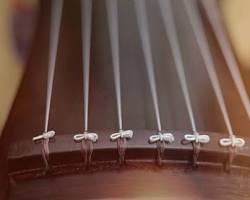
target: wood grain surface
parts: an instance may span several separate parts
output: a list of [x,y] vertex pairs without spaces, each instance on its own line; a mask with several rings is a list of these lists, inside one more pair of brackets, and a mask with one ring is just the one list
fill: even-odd
[[[181,196],[193,199],[211,198],[217,195],[226,199],[248,199],[248,176],[233,176],[214,173],[197,172],[197,174],[181,172],[171,176],[172,170],[145,170],[143,168],[119,173],[115,170],[95,173],[88,175],[76,175],[52,177],[47,177],[21,182],[10,180],[9,195],[10,199],[58,199],[119,198],[156,197],[177,199]],[[43,0],[41,4],[41,14],[36,39],[21,86],[3,133],[1,157],[3,169],[0,174],[5,177],[0,183],[8,185],[6,174],[8,169],[7,162],[7,151],[12,145],[26,141],[32,143],[32,137],[43,132],[48,56],[48,41],[50,13],[50,0]],[[80,6],[79,1],[65,1],[63,12],[58,55],[52,99],[49,127],[57,132],[58,137],[83,131],[82,65],[81,48]],[[156,130],[156,125],[143,56],[135,16],[133,0],[119,1],[119,14],[121,62],[122,95],[124,127],[135,130]],[[91,131],[111,133],[118,129],[112,68],[105,6],[103,1],[95,0],[93,10],[93,27],[91,53],[91,61],[89,125]],[[160,111],[163,127],[167,130],[178,130],[183,133],[190,132],[190,125],[188,117],[168,42],[165,36],[157,5],[154,0],[147,0],[150,30],[159,98]],[[204,66],[202,59],[182,6],[179,1],[173,1],[175,16],[185,64],[185,68],[195,114],[198,130],[226,133],[221,114]],[[217,44],[205,18],[203,18],[206,25],[206,29],[219,76],[234,129],[241,136],[247,136],[250,125]],[[69,151],[68,146],[64,145],[64,151]]]

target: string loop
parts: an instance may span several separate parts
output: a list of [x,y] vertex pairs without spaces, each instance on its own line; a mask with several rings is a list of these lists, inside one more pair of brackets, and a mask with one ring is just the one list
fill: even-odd
[[49,139],[54,137],[55,135],[55,131],[49,131],[47,132],[46,132],[40,135],[33,137],[33,139],[31,140],[35,141]]
[[130,139],[133,137],[133,131],[131,130],[125,130],[127,131],[120,130],[119,132],[111,134],[110,137],[111,141],[115,141],[119,139],[119,138],[123,139],[121,138]]
[[198,143],[200,143],[204,144],[209,142],[210,141],[210,137],[207,135],[191,134],[186,134],[184,137],[186,141]]
[[82,140],[94,142],[94,143],[97,142],[98,138],[98,135],[95,133],[83,132],[85,133],[79,134],[74,135],[74,140],[77,142],[82,141]]
[[150,143],[154,143],[158,142],[158,141],[171,143],[174,142],[174,137],[172,133],[158,133],[158,134],[150,136],[149,141]]
[[228,138],[224,138],[220,139],[219,143],[220,143],[221,146],[226,147],[230,147],[228,146],[235,147],[243,147],[245,144],[245,140],[242,138],[237,137],[234,135],[233,135]]
[[207,135],[201,135],[197,132],[192,133],[194,134],[188,134],[184,135],[184,139],[187,141],[189,142],[187,143],[192,143],[193,149],[192,161],[192,165],[195,169],[198,165],[197,164],[200,151],[200,148],[201,144],[204,144],[209,142],[210,141],[210,137]]
[[230,172],[231,168],[232,167],[234,158],[236,153],[237,147],[241,148],[242,147],[245,145],[245,140],[241,138],[239,138],[234,135],[230,135],[230,137],[228,138],[224,138],[220,139],[219,144],[224,147],[228,147],[228,151],[229,151],[227,162],[224,164],[225,170],[226,172]]
[[34,143],[36,141],[40,141],[41,139],[42,143],[42,156],[45,167],[45,172],[47,173],[49,170],[49,156],[50,152],[49,147],[49,140],[55,136],[55,131],[51,130],[53,131],[44,132],[43,134],[33,137],[32,141],[33,139]]
[[90,133],[86,131],[84,133],[80,133],[73,136],[75,142],[81,142],[81,152],[83,157],[84,163],[85,167],[86,165],[86,170],[88,170],[91,164],[91,160],[93,151],[93,143],[97,142],[98,138],[98,135],[95,133]]
[[166,144],[167,143],[171,143],[175,141],[174,137],[172,133],[163,133],[159,132],[158,134],[150,136],[149,139],[149,143],[156,143],[157,147],[157,162],[160,167],[162,164],[162,160]]
[[114,133],[110,135],[110,140],[113,141],[117,141],[118,153],[118,161],[120,165],[124,165],[125,163],[125,152],[127,147],[127,143],[126,141],[127,139],[131,139],[133,136],[133,132],[132,130],[128,130],[122,131],[124,130],[120,130],[116,133]]

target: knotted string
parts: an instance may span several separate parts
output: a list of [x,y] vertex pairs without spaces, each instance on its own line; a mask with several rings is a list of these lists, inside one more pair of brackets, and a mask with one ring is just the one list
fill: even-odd
[[56,60],[58,45],[60,28],[61,22],[61,18],[63,6],[63,0],[53,0],[51,6],[51,14],[50,35],[49,49],[48,70],[47,87],[46,102],[45,117],[44,132],[43,134],[33,138],[33,141],[41,140],[42,142],[43,147],[42,151],[42,155],[45,166],[45,170],[48,171],[49,167],[49,142],[50,138],[54,137],[55,133],[54,131],[48,131],[49,118],[51,105],[51,101],[54,78],[56,61]]
[[158,133],[158,134],[150,136],[149,141],[151,143],[155,143],[159,141],[164,142],[170,143],[174,142],[174,135],[173,137],[172,133]]
[[210,137],[207,135],[200,135],[197,133],[195,134],[186,134],[184,137],[185,140],[191,142],[200,143],[204,144],[209,142],[210,141]]
[[127,131],[120,130],[119,132],[111,134],[110,137],[111,141],[115,141],[119,139],[119,138],[124,139],[122,138],[128,139],[132,139],[133,135],[133,131],[131,130],[125,130]]
[[[220,108],[223,115],[224,120],[227,130],[228,130],[229,138],[220,140],[220,144],[223,146],[230,146],[233,148],[237,148],[236,144],[242,146],[246,143],[241,139],[236,139],[233,132],[232,124],[231,124],[227,108],[225,102],[222,90],[220,85],[218,75],[217,77],[216,67],[212,56],[207,38],[204,29],[204,25],[201,18],[197,4],[197,0],[183,0],[184,6],[186,11],[192,28],[195,35],[195,38],[200,49],[205,65],[210,80],[217,99]],[[232,159],[231,150],[229,154],[230,159]],[[227,164],[232,164],[232,160],[231,161],[229,160]]]
[[174,141],[174,135],[173,137],[172,133],[163,133],[159,132],[158,134],[150,136],[149,141],[149,143],[156,143],[157,147],[157,161],[159,166],[163,165],[162,164],[162,158],[164,153],[165,147],[167,143],[173,143]]
[[34,136],[32,140],[35,142],[38,141],[42,141],[42,147],[43,145],[42,152],[42,156],[44,163],[46,172],[47,171],[49,170],[49,152],[50,154],[49,147],[49,140],[55,136],[55,131],[51,131],[44,133],[35,137]]
[[109,33],[110,39],[111,52],[113,68],[114,82],[116,99],[117,113],[118,120],[119,132],[111,134],[110,138],[112,142],[113,141],[117,141],[118,155],[119,156],[118,160],[120,164],[126,163],[125,162],[125,151],[127,147],[127,143],[126,141],[127,139],[131,139],[133,135],[133,131],[129,130],[125,131],[121,130],[123,129],[122,109],[121,88],[120,66],[120,59],[119,38],[118,11],[118,1],[116,0],[106,0],[106,4]]
[[241,138],[234,136],[236,135],[232,135],[228,138],[224,138],[220,139],[220,141],[219,142],[221,146],[226,147],[243,147],[245,144],[245,140]]
[[81,142],[81,150],[84,161],[84,165],[86,166],[87,170],[88,168],[91,164],[91,160],[93,151],[93,143],[97,142],[98,138],[98,135],[95,133],[83,132],[85,133],[82,133],[74,135],[74,140],[77,142]]
[[110,136],[110,140],[113,141],[117,141],[118,152],[119,160],[119,164],[121,165],[125,163],[125,153],[127,146],[127,141],[128,139],[132,139],[133,135],[133,131],[131,130],[125,130],[127,131],[120,130],[119,132],[111,134]]
[[193,167],[197,167],[197,163],[200,150],[200,148],[201,144],[205,144],[209,142],[210,141],[210,137],[207,135],[201,135],[197,132],[194,132],[194,134],[186,134],[184,137],[184,138],[188,143],[192,143],[193,147],[192,163]]
[[97,142],[98,138],[98,136],[96,133],[92,133],[88,132],[88,125],[89,103],[89,94],[90,60],[91,38],[92,16],[92,0],[81,0],[81,17],[82,43],[83,73],[83,90],[84,102],[83,100],[84,108],[84,128],[85,132],[83,133],[77,134],[73,137],[75,142],[81,142],[81,151],[84,161],[84,165],[85,165],[87,169],[91,164],[91,159],[93,151],[93,143]]
[[231,167],[233,163],[234,158],[237,150],[237,148],[242,148],[245,144],[245,140],[241,138],[236,137],[235,135],[232,135],[228,138],[224,138],[220,139],[219,144],[224,147],[227,147],[229,152],[227,161],[225,165],[225,170],[228,172],[230,172]]
[[193,143],[194,141],[203,140],[203,139],[207,140],[207,138],[201,137],[196,134],[197,130],[196,123],[191,100],[187,81],[185,73],[185,68],[182,56],[180,44],[177,32],[176,25],[174,24],[176,24],[173,13],[172,4],[170,0],[158,0],[161,13],[167,37],[168,37],[172,52],[176,68],[177,73],[180,83],[183,94],[191,125],[193,133],[195,134],[191,135],[187,135],[187,139],[188,141],[192,141],[193,147],[193,165],[196,166],[196,161],[197,161],[200,148],[199,142]]
[[95,133],[91,133],[85,132],[81,134],[78,134],[74,135],[74,140],[77,142],[84,140],[87,141],[87,140],[93,142],[93,143],[97,142],[98,138],[98,135]]

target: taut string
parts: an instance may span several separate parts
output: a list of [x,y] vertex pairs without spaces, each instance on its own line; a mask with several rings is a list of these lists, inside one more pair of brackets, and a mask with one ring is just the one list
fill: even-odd
[[229,170],[232,164],[232,160],[233,155],[232,152],[235,152],[236,147],[240,147],[244,146],[245,142],[242,138],[238,138],[234,135],[228,112],[226,107],[225,102],[219,81],[216,71],[215,66],[210,50],[206,36],[204,30],[204,28],[200,15],[197,5],[197,2],[194,0],[183,0],[184,6],[186,10],[192,28],[195,35],[196,40],[200,49],[205,65],[207,71],[214,91],[216,95],[219,106],[223,115],[224,121],[228,131],[229,137],[230,138],[226,138],[226,140],[230,140],[230,142],[225,142],[225,138],[220,140],[220,145],[229,147],[230,149],[234,149],[234,151],[229,150],[229,157],[228,161],[226,165],[226,169]]
[[[156,142],[157,144],[157,148],[158,152],[157,157],[158,164],[161,165],[162,163],[162,159],[165,147],[165,143],[170,143],[174,141],[174,137],[171,133],[167,133],[169,137],[165,137],[161,136],[166,134],[162,132],[162,128],[159,109],[158,97],[155,78],[154,66],[152,52],[152,46],[151,48],[149,29],[148,25],[146,8],[145,1],[139,0],[134,0],[135,7],[137,20],[139,28],[139,32],[142,45],[142,49],[144,54],[145,64],[146,66],[149,83],[151,94],[153,101],[154,108],[158,131],[157,135],[154,135],[149,138],[149,142],[151,143]],[[152,140],[152,137],[156,137],[160,138],[156,140]]]
[[117,141],[119,159],[119,164],[121,165],[125,163],[125,152],[127,145],[126,139],[132,139],[133,133],[131,130],[123,131],[122,109],[121,96],[121,90],[120,69],[120,60],[119,45],[119,41],[118,10],[118,1],[116,0],[106,0],[106,4],[108,20],[109,32],[111,48],[112,61],[113,65],[113,70],[114,80],[116,99],[117,110],[118,120],[119,130],[117,133],[113,133],[110,137],[111,141]]
[[249,119],[250,119],[250,101],[244,84],[241,75],[235,56],[233,52],[226,33],[225,32],[223,24],[219,10],[217,1],[213,0],[202,0],[201,2],[203,3],[206,13],[211,24],[216,37],[219,44],[224,57],[230,72],[234,82],[236,86],[242,102]]
[[184,95],[185,103],[188,111],[189,117],[191,123],[193,135],[187,134],[184,136],[185,140],[192,142],[194,149],[193,158],[192,162],[195,167],[197,162],[197,161],[200,148],[200,143],[205,144],[203,143],[208,143],[210,139],[208,135],[200,135],[197,131],[194,114],[192,107],[192,105],[187,82],[184,69],[184,65],[181,52],[175,24],[175,20],[174,19],[172,9],[173,11],[172,5],[170,0],[158,0],[161,13],[166,33],[169,40],[177,72],[181,85],[182,91]]
[[49,116],[50,114],[51,102],[53,86],[55,70],[57,54],[59,39],[61,20],[63,5],[63,0],[53,0],[51,4],[51,18],[50,31],[49,48],[48,69],[47,88],[46,103],[45,118],[44,133],[38,136],[33,138],[33,141],[41,140],[42,142],[43,147],[42,151],[42,155],[45,166],[46,172],[49,168],[49,140],[54,137],[55,133],[54,131],[48,131]]
[[81,0],[81,24],[82,44],[82,48],[83,70],[83,91],[84,123],[84,131],[83,133],[79,133],[73,136],[75,142],[80,142],[81,144],[81,150],[84,162],[86,169],[88,169],[91,164],[91,159],[93,151],[93,143],[97,142],[98,138],[98,134],[89,132],[88,126],[89,104],[89,94],[90,60],[91,40],[92,18],[92,0]]

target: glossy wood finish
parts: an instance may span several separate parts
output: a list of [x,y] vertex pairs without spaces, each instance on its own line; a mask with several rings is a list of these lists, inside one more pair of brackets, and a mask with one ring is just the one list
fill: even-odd
[[[44,171],[43,163],[41,157],[41,145],[35,144],[31,144],[29,140],[22,140],[22,142],[17,143],[13,143],[9,150],[9,173],[13,178],[25,175],[34,176]],[[83,165],[82,157],[80,151],[80,144],[76,144],[73,140],[73,135],[68,134],[66,135],[61,135],[56,137],[55,141],[51,143],[50,154],[50,165],[55,167],[55,169],[52,168],[50,174],[57,174],[62,164],[64,168],[73,168],[76,163]],[[151,130],[136,130],[132,141],[128,141],[128,148],[126,152],[126,159],[131,161],[135,160],[153,162],[157,155],[156,144],[148,144],[148,138],[155,132]],[[223,170],[223,163],[226,162],[228,155],[228,149],[220,147],[218,144],[218,140],[222,137],[221,134],[209,132],[200,134],[209,134],[212,140],[206,145],[202,145],[200,155],[198,161],[200,163],[208,163],[212,165],[219,165]],[[164,156],[161,158],[166,161],[173,161],[185,163],[189,163],[191,160],[193,152],[193,147],[191,143],[187,143],[183,140],[185,132],[171,131],[175,137],[175,143],[167,145]],[[117,146],[116,142],[111,142],[109,139],[110,132],[101,132],[98,142],[94,146],[94,150],[92,160],[96,164],[109,161],[114,162],[117,160]],[[250,153],[249,148],[245,147],[238,150],[233,165],[240,167],[246,167],[250,166]],[[245,142],[249,143],[249,139]]]
[[[31,56],[27,65],[27,70],[3,134],[0,157],[0,163],[3,168],[0,178],[0,183],[8,185],[7,172],[17,172],[22,169],[38,168],[43,164],[38,160],[40,146],[32,143],[31,138],[36,135],[42,133],[44,121],[47,67],[49,14],[50,0],[41,1],[41,15],[36,38]],[[80,12],[79,1],[65,1],[63,13],[60,41],[52,100],[52,107],[49,127],[57,132],[57,138],[51,145],[52,154],[51,158],[55,165],[62,166],[68,163],[72,164],[81,162],[80,153],[76,150],[80,147],[71,140],[73,134],[82,131],[83,123],[81,51]],[[135,161],[141,156],[152,162],[154,158],[154,145],[147,145],[147,136],[155,133],[156,125],[146,72],[132,0],[119,2],[120,38],[121,51],[122,95],[124,126],[134,130],[136,134],[135,139],[129,143],[128,158]],[[167,195],[163,188],[156,184],[164,176],[168,179],[172,170],[146,170],[142,168],[132,172],[126,171],[119,177],[112,167],[107,171],[84,175],[73,174],[63,177],[51,176],[27,181],[11,178],[9,194],[11,199],[41,199],[96,198],[121,197],[129,191],[141,191],[142,177],[136,179],[135,174],[145,174],[145,180],[153,178],[156,185],[163,196]],[[102,139],[96,146],[100,151],[98,157],[110,158],[113,164],[116,158],[115,143],[108,142],[108,135],[117,129],[117,122],[111,58],[105,6],[103,1],[95,0],[94,5],[91,59],[90,98],[90,129],[99,133]],[[171,157],[184,154],[182,160],[189,159],[191,152],[191,146],[184,146],[180,144],[180,139],[190,128],[188,117],[168,42],[165,36],[157,5],[154,0],[147,0],[150,29],[159,97],[160,110],[164,129],[171,130],[180,130],[176,144],[166,150],[166,158],[173,147]],[[222,162],[226,155],[226,150],[219,147],[216,138],[226,136],[226,131],[224,127],[222,118],[197,46],[180,1],[173,1],[177,20],[177,26],[185,62],[185,68],[192,98],[192,102],[199,130],[213,131],[225,133],[220,135],[211,133],[213,142],[209,148],[223,152],[219,158]],[[250,127],[248,120],[216,42],[210,29],[204,18],[211,47],[213,47],[213,53],[235,130],[242,136],[246,136]],[[222,195],[230,189],[235,190],[235,181],[243,179],[242,175],[235,179],[229,175],[217,177],[216,173],[208,175],[200,171],[194,185],[190,187],[195,190],[197,186],[208,188],[205,192]],[[192,172],[188,175],[181,171],[173,178],[176,185],[183,175],[186,182],[179,189],[183,190],[192,180]],[[95,181],[99,188],[97,193],[87,189]],[[226,186],[221,190],[212,191],[217,183],[218,188],[223,181],[227,182]],[[135,188],[128,188],[130,183],[140,181]],[[119,188],[118,192],[110,196],[112,188]],[[241,190],[237,190],[233,197],[246,198],[238,195]],[[247,192],[249,184],[242,181],[243,186]],[[150,191],[151,185],[147,185],[142,191]],[[9,148],[9,166],[7,166],[7,152]],[[173,194],[177,192],[177,187],[173,186]],[[136,147],[142,147],[142,151],[137,151]],[[249,150],[245,148],[245,154],[249,155]],[[234,107],[229,105],[237,105],[237,113]],[[124,195],[126,197],[135,197],[134,195]],[[169,185],[168,181],[160,184]],[[102,181],[110,179],[108,183]],[[245,165],[249,166],[248,159]],[[192,194],[198,196],[199,192]],[[178,148],[183,150],[178,153]],[[213,153],[212,159],[216,159]],[[211,178],[211,182],[205,182]]]
[[194,199],[202,199],[206,200],[213,199],[229,200],[240,199],[245,200],[249,199],[249,173],[243,171],[235,174],[226,174],[216,167],[208,168],[200,166],[199,170],[193,171],[182,166],[167,164],[167,167],[160,169],[147,163],[141,163],[141,165],[135,164],[130,164],[128,168],[122,169],[117,169],[117,165],[112,165],[95,172],[84,174],[78,171],[78,174],[65,176],[58,176],[51,178],[35,179],[23,182],[14,185],[10,199],[30,200],[35,199],[51,199],[55,200],[68,199],[73,199],[77,200],[84,199],[172,199],[185,199],[189,200]]

